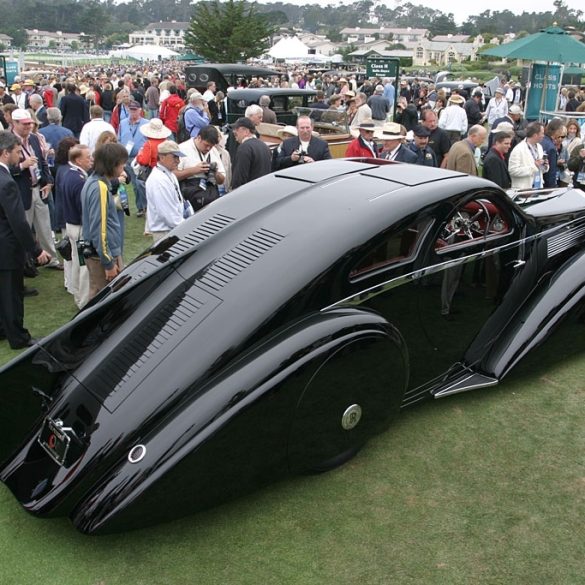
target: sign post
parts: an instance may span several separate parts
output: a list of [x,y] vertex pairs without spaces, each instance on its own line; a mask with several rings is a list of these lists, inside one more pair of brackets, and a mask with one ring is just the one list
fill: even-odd
[[392,112],[392,117],[394,120],[399,87],[398,83],[399,73],[400,59],[393,57],[374,57],[372,56],[367,58],[366,75],[368,78],[377,77],[381,79],[386,78],[392,78],[394,81],[394,87],[396,92]]
[[530,73],[530,78],[526,100],[525,113],[526,120],[531,121],[539,120],[541,117],[541,110],[552,111],[556,110],[558,95],[562,77],[562,65],[558,64],[540,63],[532,63]]

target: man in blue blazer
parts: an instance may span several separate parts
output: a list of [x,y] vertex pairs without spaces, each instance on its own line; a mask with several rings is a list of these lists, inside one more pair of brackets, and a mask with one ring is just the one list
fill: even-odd
[[327,142],[313,135],[313,120],[308,116],[300,116],[297,120],[296,126],[298,135],[285,139],[279,147],[274,162],[274,170],[278,170],[301,164],[315,162],[321,160],[327,160],[332,158]]
[[17,184],[11,176],[9,168],[19,163],[21,156],[21,146],[20,139],[9,131],[0,131],[0,339],[7,339],[12,349],[19,349],[33,345],[34,341],[23,325],[24,315],[23,293],[24,289],[23,267],[26,253],[31,254],[39,264],[46,264],[50,259],[50,255],[39,247],[34,238],[27,222],[21,197]]

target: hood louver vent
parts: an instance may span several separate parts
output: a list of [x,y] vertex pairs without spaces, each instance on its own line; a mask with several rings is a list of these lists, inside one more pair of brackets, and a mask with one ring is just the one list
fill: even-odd
[[211,265],[209,269],[199,281],[199,284],[207,287],[215,292],[219,291],[235,277],[278,243],[285,237],[265,229],[260,229],[240,243]]
[[162,254],[158,256],[158,260],[163,262],[176,258],[186,252],[191,250],[195,246],[200,244],[211,237],[216,234],[230,224],[236,219],[219,214],[207,220],[183,236]]

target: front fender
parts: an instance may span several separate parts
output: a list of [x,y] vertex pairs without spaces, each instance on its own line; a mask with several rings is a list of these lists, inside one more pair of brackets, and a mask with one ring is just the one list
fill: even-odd
[[566,316],[578,306],[585,298],[585,250],[574,255],[561,266],[547,283],[536,289],[509,325],[506,332],[481,363],[479,369],[490,376],[501,379],[529,352],[544,342]]

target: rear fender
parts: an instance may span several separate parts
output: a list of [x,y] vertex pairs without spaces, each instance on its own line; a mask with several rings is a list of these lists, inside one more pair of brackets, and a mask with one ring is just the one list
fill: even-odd
[[384,319],[375,313],[353,309],[338,309],[312,315],[282,330],[253,348],[197,392],[197,399],[187,406],[182,406],[154,431],[140,440],[146,453],[140,461],[132,463],[128,459],[132,446],[91,493],[76,505],[70,515],[77,528],[86,533],[103,533],[129,529],[169,519],[212,506],[288,474],[287,450],[290,428],[303,392],[321,365],[340,348],[363,336],[387,337],[397,335]]

